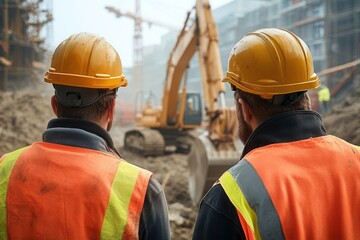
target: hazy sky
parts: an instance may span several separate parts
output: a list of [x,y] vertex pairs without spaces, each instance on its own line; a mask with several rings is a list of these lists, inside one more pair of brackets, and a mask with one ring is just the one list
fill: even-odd
[[[112,6],[124,12],[135,12],[135,0],[53,0],[52,5],[54,20],[52,24],[52,29],[51,47],[54,48],[63,40],[72,34],[82,32],[92,32],[104,36],[115,48],[119,53],[124,66],[128,67],[132,65],[133,45],[134,21],[126,17],[116,18],[115,14],[108,12],[104,6]],[[195,4],[196,0],[141,0],[141,9],[142,17],[151,20],[164,23],[168,25],[178,26],[180,30],[186,16],[186,12],[192,8]],[[149,28],[148,24],[143,24],[143,45],[146,46],[160,42],[161,35],[165,34],[168,30],[154,25]],[[232,0],[209,0],[213,9],[231,1]]]

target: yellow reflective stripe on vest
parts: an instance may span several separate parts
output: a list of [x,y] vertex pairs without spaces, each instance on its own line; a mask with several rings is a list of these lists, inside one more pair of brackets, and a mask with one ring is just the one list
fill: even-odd
[[232,203],[240,212],[247,224],[251,229],[256,239],[260,239],[260,236],[257,224],[257,218],[255,213],[250,206],[241,189],[235,180],[230,173],[231,172],[225,172],[220,178],[220,183],[224,190],[227,195]]
[[352,145],[356,147],[355,148],[359,150],[360,152],[360,146]]
[[243,222],[246,222],[247,232],[253,231],[254,235],[252,236],[258,239],[262,238],[267,239],[285,239],[279,215],[267,190],[258,173],[251,163],[243,158],[240,162],[228,170],[224,175],[224,180],[220,179],[220,182],[225,192],[240,214]]
[[28,148],[26,147],[17,150],[6,155],[0,164],[0,218],[0,239],[7,239],[7,235],[6,210],[6,202],[7,190],[11,173],[16,161],[21,153]]
[[100,239],[122,239],[125,229],[127,223],[128,213],[128,208],[132,196],[133,190],[139,174],[141,170],[123,160],[119,165],[115,176],[112,184],[109,201],[106,211],[100,237]]

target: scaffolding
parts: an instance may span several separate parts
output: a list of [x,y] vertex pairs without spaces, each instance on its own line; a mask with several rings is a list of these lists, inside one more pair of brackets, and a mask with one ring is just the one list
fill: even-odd
[[326,59],[327,73],[326,82],[330,89],[332,89],[333,99],[338,100],[345,94],[353,89],[360,88],[360,73],[359,69],[360,49],[360,2],[357,0],[328,0],[326,3],[325,34],[326,54],[327,58]]
[[344,95],[356,88],[360,88],[360,66],[359,62],[360,56],[360,0],[281,0],[282,6],[280,11],[283,27],[291,30],[300,36],[308,45],[312,53],[315,71],[319,73],[322,83],[326,85],[330,88],[332,96],[332,101],[336,102],[342,99]]
[[43,56],[45,52],[44,41],[45,41],[41,34],[43,27],[53,19],[52,12],[48,9],[43,8],[43,0],[0,0],[0,26],[1,30],[0,35],[0,90],[7,90],[9,82],[19,79],[26,79],[37,73],[41,69],[44,67],[43,60]]

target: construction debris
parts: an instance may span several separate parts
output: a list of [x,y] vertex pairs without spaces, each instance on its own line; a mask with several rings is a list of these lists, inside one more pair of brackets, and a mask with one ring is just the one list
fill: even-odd
[[16,81],[20,79],[36,79],[33,75],[43,71],[46,66],[42,63],[46,51],[44,45],[45,41],[44,37],[40,33],[44,26],[53,20],[52,12],[48,9],[44,9],[44,5],[43,0],[20,0],[16,1],[4,0],[0,0],[0,13],[1,11],[0,32],[0,90],[14,89],[17,88]]

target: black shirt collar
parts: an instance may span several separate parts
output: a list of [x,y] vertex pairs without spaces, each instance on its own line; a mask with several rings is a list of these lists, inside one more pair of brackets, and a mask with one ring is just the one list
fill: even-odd
[[241,158],[242,158],[253,149],[271,144],[289,142],[302,140],[314,137],[317,137],[326,135],[326,131],[322,121],[321,116],[317,112],[304,110],[299,110],[282,113],[277,115],[259,125],[251,135],[245,145],[243,151]]
[[57,118],[49,121],[47,129],[43,134],[43,141],[48,142],[72,146],[88,148],[105,152],[109,152],[114,153],[120,156],[115,147],[113,141],[111,137],[106,130],[95,123],[90,121],[79,119],[61,118]]

